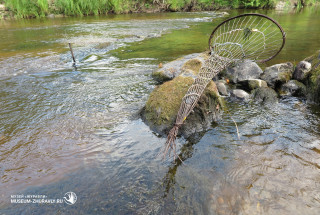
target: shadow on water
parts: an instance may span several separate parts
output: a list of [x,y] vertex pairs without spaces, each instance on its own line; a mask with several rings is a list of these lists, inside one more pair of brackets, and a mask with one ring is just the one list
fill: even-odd
[[176,182],[175,176],[176,177],[177,170],[181,165],[185,165],[184,162],[189,158],[191,158],[194,150],[193,144],[194,145],[197,143],[193,143],[188,141],[188,142],[182,145],[180,149],[180,153],[178,154],[179,158],[176,158],[173,162],[168,168],[168,171],[164,177],[163,180],[164,193],[163,198],[166,198],[169,194],[172,196],[174,196],[174,186]]

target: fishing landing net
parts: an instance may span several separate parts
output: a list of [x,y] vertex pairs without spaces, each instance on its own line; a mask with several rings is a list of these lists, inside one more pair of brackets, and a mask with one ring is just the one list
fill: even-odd
[[217,74],[232,64],[247,59],[257,62],[264,62],[268,61],[277,55],[281,50],[285,43],[285,34],[281,26],[274,20],[262,14],[245,14],[230,18],[219,24],[213,31],[210,37],[209,42],[210,54],[209,58],[200,69],[199,74],[183,98],[180,108],[177,115],[176,121],[173,127],[169,132],[165,146],[163,157],[165,157],[169,152],[169,156],[173,150],[174,159],[177,157],[175,140],[180,128],[188,116],[194,108],[207,85]]

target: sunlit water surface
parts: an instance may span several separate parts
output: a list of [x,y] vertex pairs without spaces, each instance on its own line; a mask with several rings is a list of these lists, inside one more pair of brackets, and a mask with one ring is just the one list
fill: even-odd
[[[140,119],[139,113],[156,83],[151,79],[151,72],[157,68],[160,62],[164,63],[187,54],[205,51],[211,30],[225,18],[214,12],[199,12],[195,13],[144,14],[43,20],[26,20],[2,22],[0,26],[0,170],[1,174],[0,189],[0,213],[11,214],[180,214],[320,214],[320,112],[318,107],[296,98],[282,98],[279,103],[268,106],[227,102],[229,113],[225,113],[219,122],[206,132],[199,142],[193,143],[182,138],[177,140],[184,163],[173,164],[170,160],[163,162],[159,155],[166,139],[152,132]],[[257,11],[274,17],[287,31],[287,43],[281,54],[267,65],[286,61],[297,62],[314,52],[320,41],[320,10],[306,10],[299,13],[283,13],[271,11]],[[34,204],[10,204],[10,196],[16,194],[40,194],[52,199],[62,198],[67,191],[75,192],[79,198],[74,206],[63,204],[42,205]],[[67,42],[72,42],[77,62],[77,71],[73,68]],[[239,140],[232,117],[237,123],[240,134]],[[228,11],[233,15],[246,11]]]

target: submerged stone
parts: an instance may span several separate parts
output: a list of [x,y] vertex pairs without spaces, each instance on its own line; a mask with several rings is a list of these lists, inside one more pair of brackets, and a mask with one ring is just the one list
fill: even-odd
[[247,102],[249,100],[250,96],[246,91],[239,89],[235,89],[231,91],[231,96],[234,98]]
[[273,88],[265,87],[261,87],[256,89],[251,92],[251,98],[252,98],[256,101],[263,104],[271,103],[275,103],[278,102],[278,95],[275,90],[271,89]]

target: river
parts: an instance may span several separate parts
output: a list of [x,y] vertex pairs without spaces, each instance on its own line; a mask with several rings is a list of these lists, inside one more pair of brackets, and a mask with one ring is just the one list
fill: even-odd
[[[136,14],[67,18],[0,21],[0,174],[0,214],[205,214],[320,214],[320,107],[298,98],[281,98],[279,103],[268,106],[227,102],[229,113],[223,114],[222,119],[203,135],[200,141],[196,143],[180,138],[176,141],[184,159],[184,164],[173,164],[171,160],[163,161],[159,156],[166,139],[155,134],[140,120],[139,113],[156,84],[150,75],[159,65],[188,54],[203,52],[207,47],[208,39],[214,27],[227,17],[215,12],[193,12],[185,13]],[[282,25],[287,35],[286,45],[280,54],[262,67],[288,61],[296,63],[320,49],[320,9],[311,8],[296,12],[280,12],[264,10],[240,10],[228,11],[231,16],[247,12],[257,12],[269,15]],[[54,204],[10,203],[13,195],[45,195],[47,199],[62,199],[69,190],[77,194],[77,201],[74,205]],[[78,69],[73,68],[68,45],[72,43]],[[239,140],[232,117],[238,124],[240,135]]]

